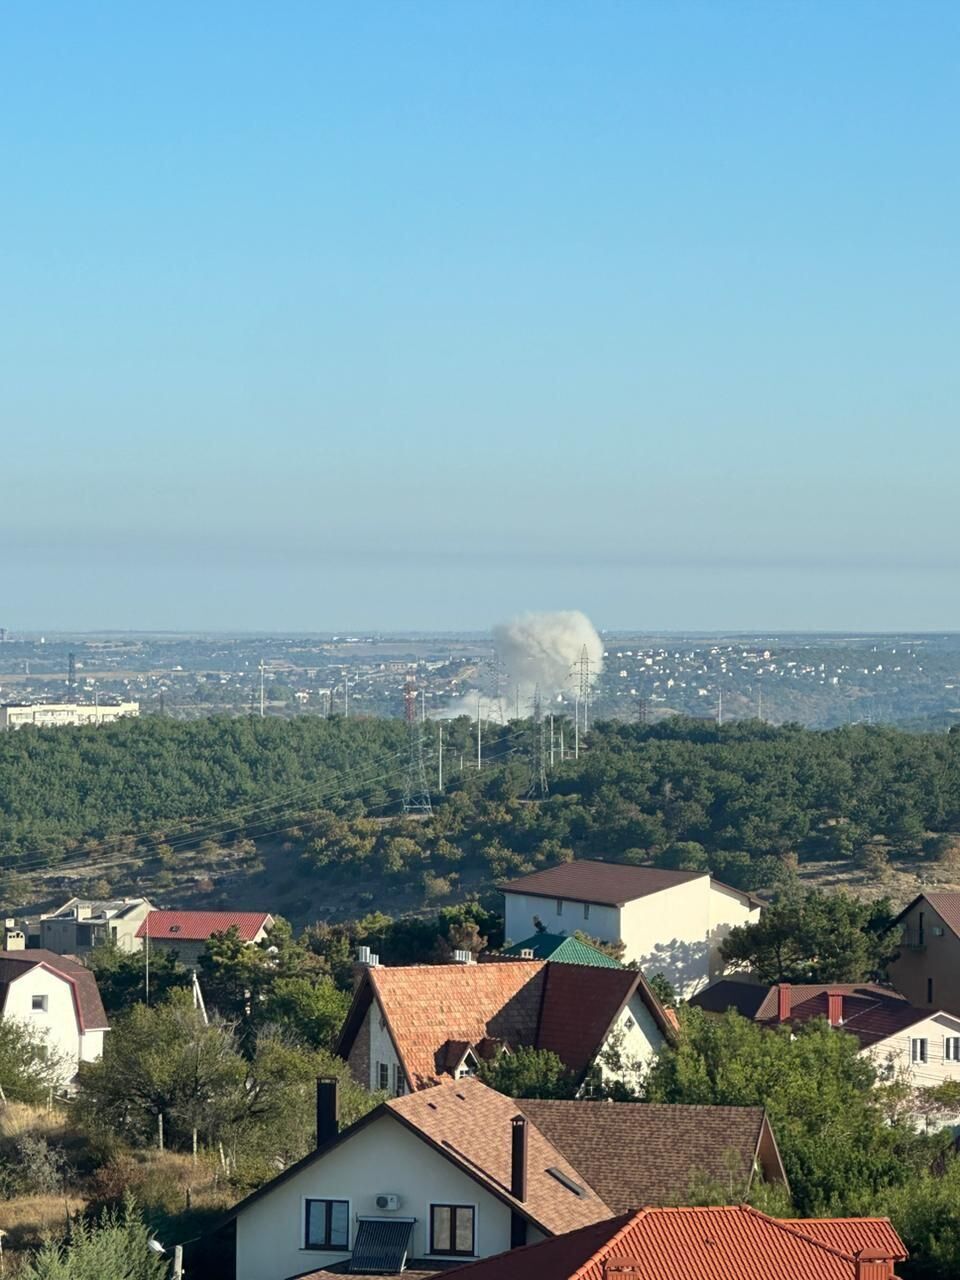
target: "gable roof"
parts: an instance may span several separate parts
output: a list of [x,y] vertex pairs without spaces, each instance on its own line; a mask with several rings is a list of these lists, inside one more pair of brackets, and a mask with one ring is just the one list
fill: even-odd
[[502,956],[520,958],[523,951],[531,951],[534,959],[548,959],[558,963],[591,965],[599,967],[621,968],[620,962],[610,955],[576,937],[539,931],[531,937],[513,945],[502,952]]
[[894,1264],[908,1255],[887,1220],[834,1220],[830,1229],[843,1248],[805,1231],[816,1223],[779,1221],[746,1206],[688,1208],[646,1208],[635,1214],[593,1225],[567,1235],[488,1258],[448,1273],[449,1280],[539,1280],[600,1280],[616,1274],[631,1280],[796,1280],[855,1280],[858,1270],[856,1253],[865,1238],[875,1238],[882,1244],[868,1256],[879,1254],[887,1263],[892,1278]]
[[242,941],[253,942],[261,931],[274,921],[272,915],[263,912],[205,911],[179,911],[151,910],[137,929],[136,938],[149,937],[151,941],[206,941],[215,933],[223,933],[235,926]]
[[634,1211],[641,1206],[683,1203],[705,1182],[722,1182],[732,1199],[744,1198],[750,1190],[756,1161],[760,1159],[767,1182],[788,1183],[765,1113],[762,1107],[749,1107],[524,1099],[516,1104],[585,1177],[615,1213]]
[[490,1041],[513,1047],[520,1045],[555,1051],[577,1078],[586,1071],[627,1002],[638,992],[666,1039],[673,1038],[674,1026],[639,971],[564,964],[537,960],[493,962],[482,964],[367,967],[360,981],[336,1047],[337,1054],[347,1059],[370,1005],[376,1000],[411,1090],[435,1083],[451,1070],[451,1046],[484,1046],[479,1056],[489,1056]]
[[77,961],[44,949],[0,951],[0,1010],[5,1006],[10,983],[21,978],[32,969],[42,967],[57,974],[70,985],[79,1028],[84,1033],[95,1030],[108,1030],[109,1025],[94,974]]
[[707,878],[706,872],[687,872],[591,860],[573,860],[500,885],[501,892],[571,899],[598,905],[622,906],[631,901],[695,880]]
[[926,900],[929,904],[940,916],[946,925],[956,936],[960,937],[960,893],[929,893],[925,892],[914,897],[902,910],[891,923],[890,928],[895,927],[921,900]]
[[788,997],[790,1010],[789,1021],[799,1023],[828,1016],[830,993],[842,996],[842,1029],[857,1037],[862,1048],[868,1048],[940,1012],[931,1008],[921,1009],[913,1006],[897,992],[871,983],[836,984],[777,984],[767,987],[733,979],[722,979],[693,996],[689,1003],[710,1012],[722,1012],[730,1008],[769,1027],[778,1023],[779,993],[782,987]]

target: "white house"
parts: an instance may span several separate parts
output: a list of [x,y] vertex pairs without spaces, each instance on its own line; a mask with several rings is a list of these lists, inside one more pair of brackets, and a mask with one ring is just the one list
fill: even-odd
[[960,1017],[946,1012],[917,1008],[897,992],[875,984],[790,984],[762,985],[743,979],[724,978],[696,995],[690,1003],[712,1014],[732,1009],[768,1028],[785,1022],[793,1026],[823,1017],[832,1026],[858,1038],[861,1055],[870,1059],[876,1067],[881,1081],[898,1077],[915,1090],[924,1090],[949,1081],[960,1083]]
[[235,1231],[236,1280],[290,1280],[349,1263],[349,1271],[396,1275],[408,1265],[422,1272],[496,1254],[611,1218],[638,1203],[674,1202],[699,1177],[737,1165],[743,1173],[737,1195],[746,1195],[756,1168],[771,1182],[786,1182],[771,1131],[762,1108],[683,1107],[583,1102],[529,1102],[510,1099],[470,1078],[390,1099],[341,1133],[337,1121],[336,1080],[318,1082],[317,1149],[236,1206],[224,1226]]
[[43,950],[0,950],[0,1017],[14,1019],[38,1032],[61,1062],[61,1083],[67,1085],[75,1078],[80,1061],[94,1061],[102,1055],[104,1033],[109,1027],[93,973],[74,960]]
[[369,965],[361,976],[336,1049],[350,1065],[354,1077],[366,1088],[400,1094],[475,1073],[480,1062],[522,1046],[556,1053],[574,1080],[589,1093],[595,1073],[636,1087],[646,1066],[673,1035],[676,1026],[639,971],[540,960],[496,959],[480,963],[385,967]]
[[759,920],[760,902],[748,894],[720,883],[706,873],[684,872],[579,859],[541,871],[501,886],[504,895],[505,937],[511,941],[527,937],[538,927],[553,933],[579,931],[600,941],[624,943],[624,961],[638,963],[648,975],[663,974],[681,997],[687,998],[726,970],[718,948],[733,927]]

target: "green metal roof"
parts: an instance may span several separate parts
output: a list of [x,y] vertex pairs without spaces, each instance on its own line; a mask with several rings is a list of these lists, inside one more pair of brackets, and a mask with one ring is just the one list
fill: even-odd
[[533,952],[533,958],[562,963],[618,968],[622,967],[618,961],[593,946],[583,942],[576,938],[544,932],[538,932],[531,937],[508,948],[502,953],[507,956],[519,957],[522,951],[528,950]]

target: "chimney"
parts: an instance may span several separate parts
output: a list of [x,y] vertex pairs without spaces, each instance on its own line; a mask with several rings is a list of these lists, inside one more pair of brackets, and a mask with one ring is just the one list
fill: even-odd
[[316,1147],[320,1148],[337,1136],[339,1129],[339,1083],[337,1077],[319,1077],[317,1081],[316,1098]]
[[855,1254],[855,1274],[856,1280],[894,1280],[893,1261],[889,1256],[864,1249]]
[[777,988],[778,998],[778,1022],[785,1022],[790,1020],[791,1012],[791,987],[789,983],[780,983]]
[[843,996],[841,992],[827,992],[828,1000],[828,1021],[832,1027],[837,1027],[843,1024]]
[[453,962],[462,965],[468,965],[476,962],[472,953],[469,949],[457,949],[453,951]]
[[4,924],[3,945],[5,950],[9,951],[24,950],[26,945],[25,934],[16,927],[16,920],[13,918],[6,918]]
[[[511,1120],[511,1170],[510,1187],[511,1195],[520,1202],[525,1201],[527,1193],[528,1134],[527,1122],[524,1116],[518,1114]],[[526,1244],[526,1218],[514,1212],[511,1216],[511,1248],[516,1248]]]

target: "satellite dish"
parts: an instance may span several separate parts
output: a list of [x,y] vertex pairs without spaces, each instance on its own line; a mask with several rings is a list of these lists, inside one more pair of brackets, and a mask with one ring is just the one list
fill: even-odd
[[153,1253],[161,1255],[165,1254],[166,1250],[156,1238],[150,1237],[147,1242],[147,1246]]

